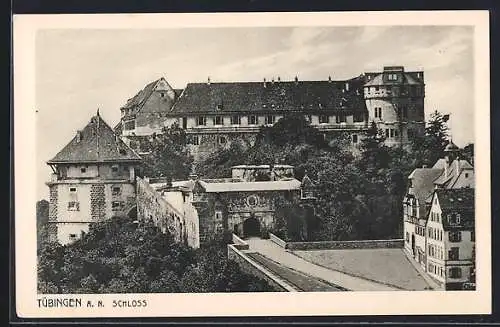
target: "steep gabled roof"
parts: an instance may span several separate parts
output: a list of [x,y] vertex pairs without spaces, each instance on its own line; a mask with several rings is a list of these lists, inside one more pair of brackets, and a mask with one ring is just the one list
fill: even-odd
[[140,161],[141,157],[133,150],[129,147],[117,136],[109,125],[98,114],[91,118],[89,123],[79,132],[72,139],[55,157],[47,162],[48,164],[65,163],[81,163],[104,162],[136,161]]
[[[136,113],[142,109],[157,87],[164,85],[168,88],[171,88],[174,93],[174,100],[181,95],[183,89],[173,89],[166,80],[166,79],[162,77],[148,84],[133,97],[129,99],[125,105],[120,109],[130,111],[130,115]],[[169,111],[171,108],[170,104],[168,107],[165,106],[157,108],[160,111]],[[124,116],[126,118],[128,114]],[[164,103],[169,103],[168,101]]]
[[434,180],[440,175],[442,171],[441,169],[427,168],[416,168],[409,176],[412,180],[412,186],[413,194],[419,203],[421,217],[425,217],[426,213],[426,200],[432,193],[434,189]]
[[[188,113],[210,113],[214,114],[232,112],[283,112],[295,110],[317,112],[324,110],[354,111],[362,113],[366,112],[366,107],[363,97],[362,85],[364,81],[362,77],[344,81],[306,81],[252,82],[204,83],[189,83],[172,108],[171,114]],[[349,86],[347,91],[346,82]]]
[[[475,190],[472,188],[462,188],[458,189],[438,189],[434,192],[437,197],[442,213],[442,217],[443,229],[448,230],[454,228],[470,228],[474,227],[475,219]],[[456,225],[450,225],[448,219],[447,214],[460,213],[460,224]]]

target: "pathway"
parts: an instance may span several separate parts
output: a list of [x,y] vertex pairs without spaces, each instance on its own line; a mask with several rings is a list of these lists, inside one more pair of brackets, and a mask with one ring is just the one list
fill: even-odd
[[331,270],[311,263],[288,252],[271,241],[258,238],[250,238],[245,240],[249,244],[250,248],[243,252],[257,252],[270,259],[285,266],[308,275],[324,280],[332,284],[340,286],[353,291],[393,291],[399,289],[371,281],[361,278],[352,276],[336,271]]

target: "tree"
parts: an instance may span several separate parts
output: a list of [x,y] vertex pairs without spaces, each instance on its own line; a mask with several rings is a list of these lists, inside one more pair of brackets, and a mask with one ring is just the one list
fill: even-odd
[[192,169],[193,157],[191,156],[187,147],[187,136],[184,130],[177,125],[179,124],[173,124],[172,126],[164,128],[162,134],[152,136],[142,147],[147,154],[143,155],[143,174],[147,176],[158,177],[165,177],[169,179],[186,179],[189,175]]
[[444,115],[438,111],[434,111],[426,125],[425,131],[425,135],[416,138],[414,143],[413,150],[418,161],[418,166],[426,165],[431,167],[440,158],[444,157],[444,150],[448,142],[448,129],[447,122],[449,118],[449,115]]
[[39,249],[42,243],[47,240],[47,227],[46,225],[48,221],[49,217],[49,202],[44,199],[36,202],[36,210],[37,232],[37,249]]
[[268,291],[273,290],[265,281],[246,274],[233,262],[228,259],[225,244],[215,243],[208,249],[193,249],[183,244],[175,243],[171,235],[162,233],[158,228],[149,223],[142,223],[138,226],[124,218],[116,217],[90,225],[89,232],[76,242],[64,246],[54,243],[46,243],[39,253],[38,270],[39,283],[38,287],[40,292],[49,293],[149,293],[245,291],[257,289]]

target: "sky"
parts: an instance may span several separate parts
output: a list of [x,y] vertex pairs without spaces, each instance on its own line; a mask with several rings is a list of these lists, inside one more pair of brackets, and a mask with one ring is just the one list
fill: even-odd
[[381,71],[384,66],[396,65],[405,66],[405,70],[423,70],[426,84],[425,110],[427,117],[435,110],[452,114],[449,123],[454,142],[461,147],[474,140],[474,88],[473,27],[459,26],[373,26],[347,27],[329,26],[325,27],[274,27],[202,28],[130,30],[55,29],[38,31],[35,39],[36,95],[36,127],[37,193],[39,199],[48,199],[48,187],[43,183],[50,178],[51,169],[45,164],[72,139],[77,130],[83,128],[99,108],[101,116],[113,127],[119,120],[121,107],[149,82],[164,76],[173,88],[184,88],[188,82],[205,82],[209,76],[212,82],[233,81],[259,81],[280,77],[282,81],[291,80],[296,76],[301,80],[347,79],[357,76],[364,72]]

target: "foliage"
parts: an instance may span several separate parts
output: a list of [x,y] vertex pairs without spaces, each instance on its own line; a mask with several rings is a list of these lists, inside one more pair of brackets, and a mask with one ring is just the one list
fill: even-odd
[[[253,147],[247,149],[239,148],[212,154],[207,162],[200,164],[209,167],[210,177],[222,177],[230,175],[230,166],[238,164],[289,164],[295,166],[295,177],[301,180],[306,173],[316,184],[316,200],[310,204],[308,209],[298,201],[280,198],[275,199],[276,207],[275,226],[272,232],[287,240],[303,241],[324,240],[351,240],[401,237],[402,200],[406,190],[407,177],[425,154],[401,148],[390,148],[384,144],[384,137],[373,122],[361,140],[358,154],[354,155],[350,148],[349,138],[340,133],[325,141],[322,135],[304,119],[298,116],[284,117],[271,127],[262,128]],[[446,119],[442,114],[435,113],[428,125],[426,138],[422,138],[424,144],[433,144],[440,149],[445,147]]]
[[46,240],[47,236],[47,227],[46,225],[48,221],[49,215],[49,202],[43,199],[36,202],[36,211],[37,233],[37,249],[39,249],[42,243]]
[[241,271],[237,264],[228,259],[224,244],[214,243],[208,248],[195,250],[179,243],[175,243],[170,235],[161,233],[159,229],[148,223],[137,225],[124,218],[113,218],[107,221],[92,224],[88,233],[74,243],[63,246],[56,243],[46,243],[40,251],[38,264],[39,292],[46,293],[161,293],[184,292],[241,292],[258,290],[265,291],[273,291],[265,281],[252,277]]
[[425,130],[425,135],[415,138],[413,149],[413,152],[418,159],[417,166],[428,165],[426,166],[431,166],[440,158],[444,157],[444,150],[448,142],[448,129],[447,122],[449,118],[449,115],[445,115],[435,110],[431,115],[430,120],[427,122]]
[[143,141],[139,148],[147,154],[142,154],[143,160],[143,174],[147,176],[158,177],[166,177],[170,179],[183,179],[187,178],[190,172],[193,161],[193,157],[191,156],[187,147],[187,137],[185,131],[176,124],[171,125],[173,126],[163,128],[163,133],[158,135],[153,134],[151,138]]

